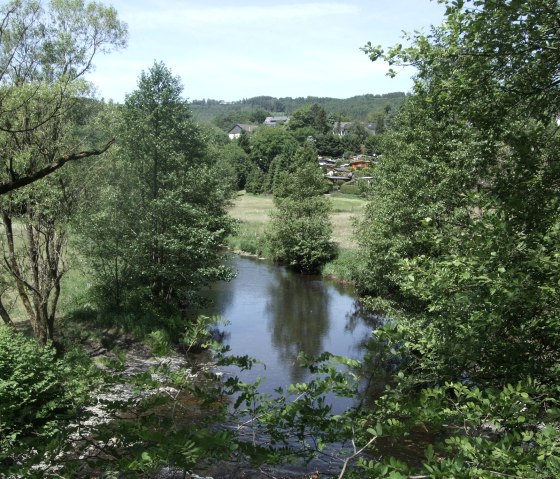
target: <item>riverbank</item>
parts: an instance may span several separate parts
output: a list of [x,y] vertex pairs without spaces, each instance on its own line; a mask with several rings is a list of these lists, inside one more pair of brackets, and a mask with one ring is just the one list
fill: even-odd
[[[234,201],[229,214],[239,221],[240,225],[237,234],[228,238],[226,245],[232,252],[240,255],[265,259],[270,258],[270,254],[267,248],[265,233],[270,217],[270,213],[274,207],[272,195],[256,195],[240,192]],[[323,266],[321,273],[323,277],[346,284],[352,284],[352,272],[357,260],[358,252],[358,244],[353,233],[353,224],[356,218],[360,216],[366,203],[364,199],[351,195],[338,194],[328,195],[333,207],[330,216],[333,226],[333,240],[339,247],[339,257]]]

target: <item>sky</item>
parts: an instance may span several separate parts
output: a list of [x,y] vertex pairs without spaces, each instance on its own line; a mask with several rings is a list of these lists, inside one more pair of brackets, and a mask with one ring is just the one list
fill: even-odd
[[369,41],[375,45],[390,46],[401,41],[403,33],[418,30],[428,32],[430,25],[441,25],[444,7],[433,0],[314,0],[243,0],[229,1],[207,0],[203,1],[181,0],[103,0],[105,4],[113,5],[129,29],[128,48],[95,59],[96,70],[88,77],[96,85],[98,97],[119,102],[136,89],[140,73],[149,69],[155,61],[163,61],[173,74],[181,77],[185,97],[191,100],[210,99],[232,101],[263,95],[278,97],[305,97],[309,96],[345,98],[368,93],[377,94],[399,91],[410,91],[414,71],[410,68],[403,70],[393,80],[385,75],[389,67],[381,62],[372,63],[360,49]]

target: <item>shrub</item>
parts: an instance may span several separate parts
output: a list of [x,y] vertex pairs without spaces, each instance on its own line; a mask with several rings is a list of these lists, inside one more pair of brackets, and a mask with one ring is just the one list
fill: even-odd
[[273,212],[269,230],[267,235],[269,247],[274,260],[284,263],[297,270],[307,273],[317,272],[323,264],[335,257],[337,252],[336,245],[331,241],[332,227],[328,216],[329,204],[323,196],[299,199],[285,198],[277,200],[278,206],[277,210]]
[[336,279],[345,283],[353,283],[356,278],[356,273],[360,263],[359,251],[342,250],[338,256],[332,261],[327,263],[322,267],[321,272],[323,276]]
[[354,182],[347,182],[349,183],[345,183],[340,186],[340,191],[343,193],[347,194],[360,195],[362,192],[359,186]]
[[264,179],[265,181],[264,175],[262,171],[256,167],[255,167],[248,173],[247,177],[245,187],[247,193],[257,194],[261,194],[263,192],[264,184]]
[[31,455],[30,451],[44,451],[51,448],[65,436],[65,424],[76,415],[78,408],[86,401],[92,385],[86,383],[91,376],[86,371],[89,363],[81,362],[84,358],[71,353],[71,359],[59,359],[55,349],[50,346],[42,347],[34,340],[14,332],[8,327],[0,326],[0,469],[13,467],[17,463],[19,468],[23,457],[32,462],[41,458],[39,454]]

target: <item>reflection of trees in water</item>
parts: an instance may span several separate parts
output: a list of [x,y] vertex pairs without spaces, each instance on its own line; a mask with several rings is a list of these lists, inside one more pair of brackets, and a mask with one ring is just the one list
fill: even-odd
[[355,300],[352,311],[346,315],[347,322],[344,330],[353,333],[360,324],[365,324],[368,328],[368,332],[364,334],[360,340],[356,342],[356,349],[361,352],[363,359],[361,371],[361,376],[363,379],[363,397],[366,404],[377,398],[383,390],[384,386],[390,379],[395,365],[387,362],[385,344],[378,339],[372,332],[377,329],[381,328],[386,322],[386,318],[383,314],[369,310],[358,300]]
[[366,349],[371,341],[372,337],[371,332],[372,331],[382,326],[385,318],[379,314],[371,311],[366,308],[360,300],[356,299],[353,304],[352,309],[349,313],[346,314],[346,321],[345,330],[351,334],[353,334],[358,326],[364,325],[368,327],[368,332],[364,333],[362,339],[356,342],[356,350],[359,351]]
[[306,372],[295,363],[298,353],[303,352],[311,356],[318,356],[323,350],[323,341],[330,328],[329,315],[329,298],[326,287],[319,281],[311,281],[307,278],[291,274],[287,274],[278,277],[278,282],[269,286],[269,299],[267,303],[267,311],[270,317],[269,327],[273,344],[279,352],[282,363],[290,367],[290,377],[292,382],[302,381]]

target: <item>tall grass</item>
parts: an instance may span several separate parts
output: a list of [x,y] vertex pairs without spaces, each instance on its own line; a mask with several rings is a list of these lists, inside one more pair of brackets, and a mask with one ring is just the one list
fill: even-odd
[[270,213],[274,207],[272,197],[265,195],[239,194],[233,206],[230,210],[230,214],[239,221],[240,225],[237,233],[226,240],[226,245],[235,252],[243,252],[263,257],[268,256],[268,251],[265,239],[265,230],[270,218]]
[[357,268],[360,263],[360,253],[356,250],[345,250],[341,249],[339,253],[338,257],[324,265],[321,270],[321,274],[325,277],[333,279],[345,283],[352,283],[356,280]]

